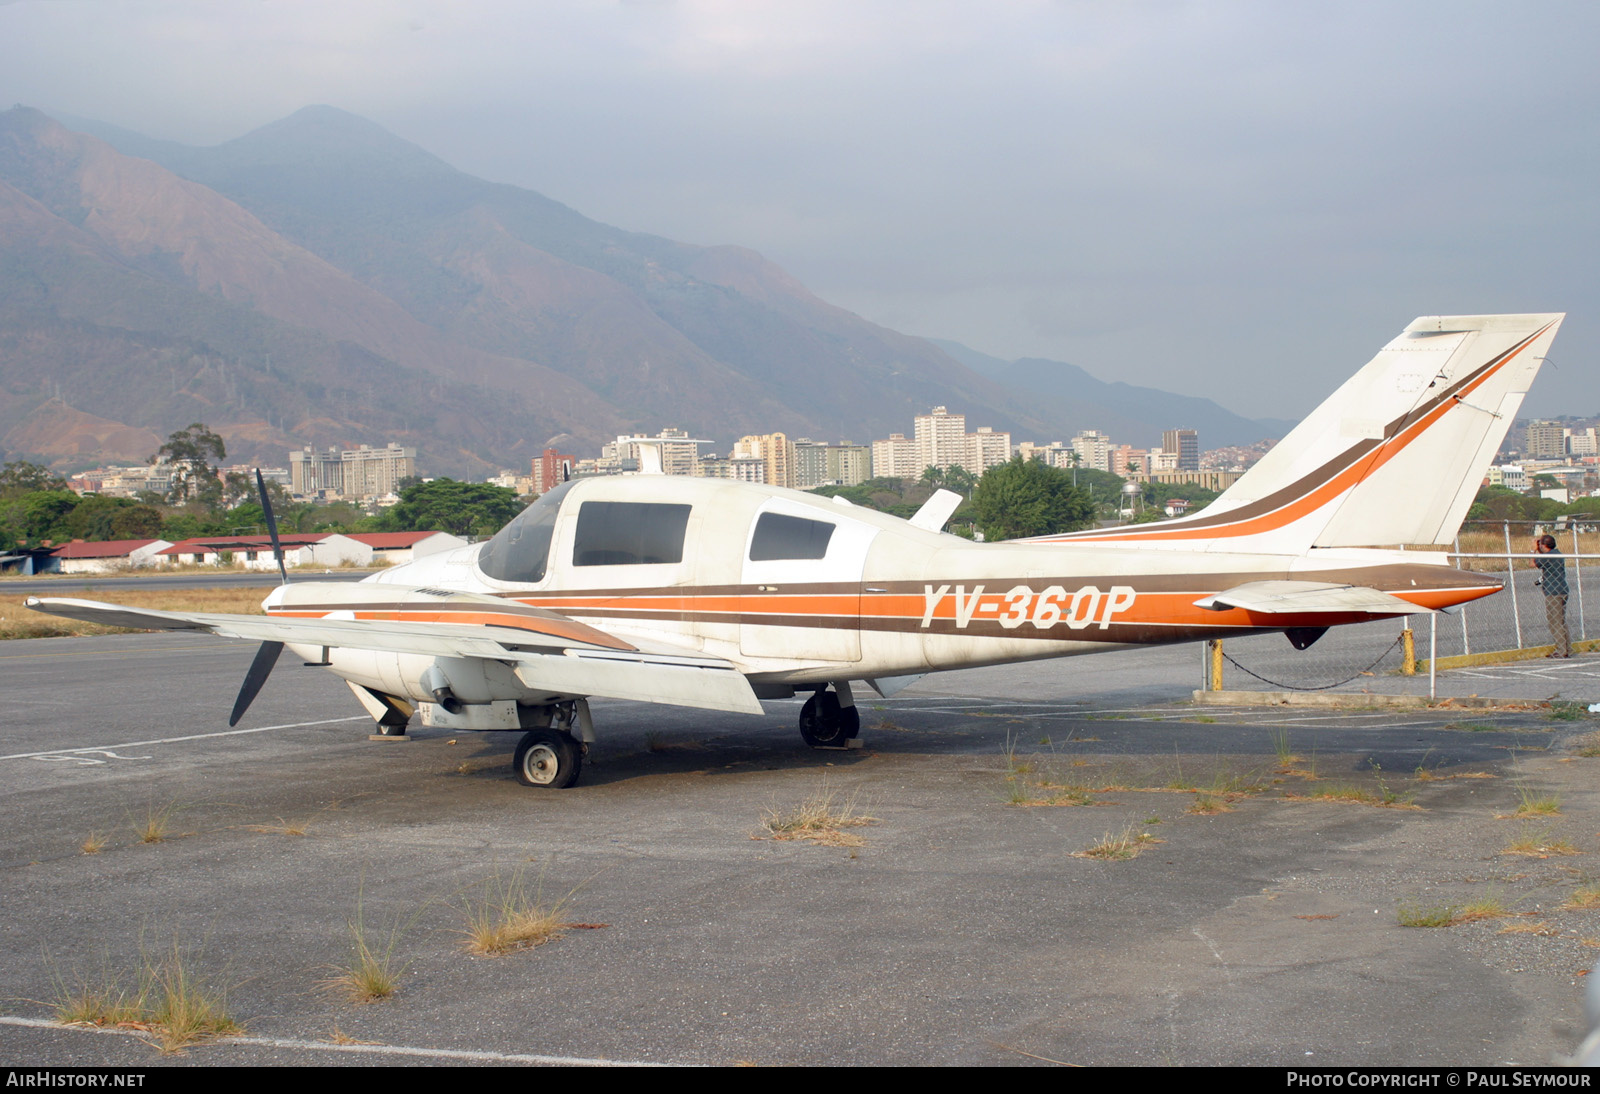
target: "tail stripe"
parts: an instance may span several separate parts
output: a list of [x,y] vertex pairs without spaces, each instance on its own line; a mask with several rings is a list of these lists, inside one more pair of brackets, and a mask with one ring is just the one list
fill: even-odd
[[1402,451],[1467,396],[1539,338],[1551,326],[1548,324],[1422,404],[1386,425],[1383,440],[1368,439],[1358,442],[1315,470],[1269,496],[1213,516],[1201,515],[1179,527],[1155,525],[1144,529],[1121,528],[1108,532],[1091,531],[1041,538],[1031,542],[1161,540],[1231,538],[1275,531],[1315,511],[1355,486]]

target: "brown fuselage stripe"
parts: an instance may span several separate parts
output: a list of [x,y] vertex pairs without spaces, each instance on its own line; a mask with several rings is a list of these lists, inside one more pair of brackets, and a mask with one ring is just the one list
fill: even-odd
[[[1549,329],[1549,323],[1430,399],[1386,425],[1383,440],[1368,439],[1351,446],[1314,471],[1269,496],[1213,516],[1201,515],[1179,527],[1078,532],[1026,541],[1033,543],[1070,542],[1104,542],[1163,539],[1211,538],[1245,536],[1275,530],[1320,508],[1394,458],[1455,405],[1455,401],[1473,391]],[[1365,460],[1366,466],[1353,470]]]
[[[1213,611],[1196,607],[1194,601],[1246,582],[1309,579],[1304,575],[1282,573],[986,578],[970,583],[923,581],[802,583],[789,586],[751,585],[553,591],[549,593],[503,593],[503,610],[478,602],[399,602],[351,606],[334,602],[273,610],[272,616],[314,618],[340,610],[362,620],[483,625],[524,631],[607,648],[632,650],[636,648],[576,618],[907,633],[1034,640],[1126,643],[1179,641],[1221,634],[1329,626],[1385,617],[1363,612],[1263,613],[1234,608]],[[1318,572],[1315,579],[1379,589],[1422,608],[1455,606],[1500,590],[1500,582],[1482,575],[1425,564],[1399,565]],[[1063,590],[1053,598],[1062,618],[1043,627],[1028,619],[1006,627],[998,619],[1009,612],[1010,592],[1023,588],[1029,610],[1053,587]],[[1082,620],[1076,628],[1065,617],[1072,594],[1091,587],[1096,588],[1092,617],[1116,587],[1133,593],[1133,600],[1105,617]],[[956,594],[967,599],[964,614]]]

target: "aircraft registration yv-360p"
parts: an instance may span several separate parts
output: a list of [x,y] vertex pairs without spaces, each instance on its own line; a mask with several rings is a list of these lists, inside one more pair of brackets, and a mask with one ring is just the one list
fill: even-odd
[[1564,316],[1548,314],[1418,318],[1204,511],[1179,519],[993,544],[974,543],[940,531],[960,499],[941,490],[909,521],[791,489],[647,474],[576,479],[544,494],[489,541],[398,566],[357,583],[286,583],[265,598],[265,617],[157,612],[73,599],[32,599],[35,610],[120,626],[197,630],[263,642],[233,711],[233,725],[259,690],[284,646],[343,677],[384,733],[401,734],[409,720],[453,730],[521,730],[513,770],[527,786],[566,787],[576,781],[593,728],[589,697],[637,700],[762,715],[761,700],[811,692],[800,713],[800,734],[813,747],[845,746],[860,728],[852,686],[863,681],[884,696],[930,672],[1271,631],[1305,649],[1330,626],[1449,608],[1498,591],[1500,580],[1451,568],[1441,553],[1376,549],[1369,545],[1450,543]]

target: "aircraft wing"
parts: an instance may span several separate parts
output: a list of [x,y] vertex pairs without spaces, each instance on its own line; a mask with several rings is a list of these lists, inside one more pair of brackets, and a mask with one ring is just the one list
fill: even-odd
[[1234,608],[1265,614],[1333,614],[1366,613],[1377,615],[1424,614],[1432,611],[1376,589],[1346,584],[1290,580],[1247,582],[1194,602],[1197,607],[1218,611]]
[[513,664],[518,677],[530,687],[578,696],[628,699],[755,714],[764,713],[747,680],[733,663],[714,657],[640,650],[583,623],[544,611],[552,626],[536,631],[523,626],[370,619],[343,619],[170,612],[68,598],[29,598],[26,605],[34,610],[103,625],[141,629],[202,631],[220,636],[294,645],[358,649],[431,656],[482,658]]

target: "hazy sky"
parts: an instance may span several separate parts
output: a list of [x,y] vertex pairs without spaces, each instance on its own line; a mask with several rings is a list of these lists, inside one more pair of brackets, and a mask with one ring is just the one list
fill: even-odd
[[611,224],[701,244],[736,243],[762,251],[827,299],[900,331],[955,339],[996,357],[1045,356],[1073,361],[1099,376],[1205,395],[1245,414],[1299,417],[1417,314],[1564,310],[1572,313],[1525,408],[1535,413],[1600,413],[1600,335],[1595,272],[1600,253],[1600,5],[1589,3],[1002,2],[581,2],[295,2],[291,0],[0,0],[0,107],[17,101],[199,145],[221,142],[315,102],[363,114],[469,172],[535,189]]

